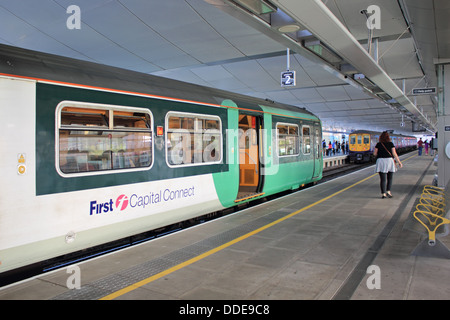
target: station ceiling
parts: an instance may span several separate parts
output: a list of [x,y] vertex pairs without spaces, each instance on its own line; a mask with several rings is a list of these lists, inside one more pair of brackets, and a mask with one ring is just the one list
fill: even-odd
[[[268,99],[306,108],[320,117],[326,130],[359,129],[383,130],[390,129],[397,132],[411,134],[414,121],[416,128],[427,127],[429,132],[435,130],[437,119],[437,98],[435,94],[413,95],[413,88],[437,87],[435,63],[446,62],[450,57],[450,0],[269,0],[216,0],[0,0],[0,43],[19,47],[123,68]],[[290,71],[296,71],[296,85],[291,87],[281,86],[281,73],[287,70],[288,62]],[[368,19],[375,27],[370,34],[367,24]],[[368,54],[368,37],[374,41]],[[266,13],[258,12],[262,7]]]

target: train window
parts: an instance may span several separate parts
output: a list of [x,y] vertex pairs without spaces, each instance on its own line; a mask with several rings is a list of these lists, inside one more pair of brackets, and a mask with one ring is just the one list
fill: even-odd
[[186,113],[169,112],[166,117],[166,126],[168,129],[166,135],[166,154],[168,166],[195,165],[221,163],[222,155],[222,137],[221,120],[218,116]]
[[318,128],[316,128],[315,131],[315,144],[317,151],[316,150],[316,155],[317,159],[319,159],[321,155],[322,149],[320,145],[320,132]]
[[310,154],[311,152],[311,142],[310,131],[310,127],[308,126],[304,126],[302,127],[303,141],[303,153],[306,154]]
[[278,156],[290,156],[299,154],[299,129],[297,125],[284,123],[277,123],[276,127],[277,129],[277,138]]
[[369,144],[370,142],[370,136],[368,135],[364,135],[363,138],[363,143],[365,144]]
[[362,136],[360,135],[357,136],[357,140],[358,142],[356,143],[361,144],[362,142]]
[[137,129],[150,130],[150,115],[146,113],[137,113],[121,112],[115,111],[113,119],[114,119],[113,126],[115,129],[124,128],[133,129]]
[[109,127],[109,113],[105,110],[97,110],[84,108],[64,107],[61,111],[61,126],[70,127],[78,127],[76,126],[86,127],[84,126],[106,129]]
[[355,135],[351,135],[350,138],[350,144],[355,144],[356,142],[356,136]]
[[58,171],[64,176],[100,172],[104,173],[108,171],[124,169],[136,169],[141,170],[148,169],[152,163],[152,118],[150,112],[146,109],[75,102],[61,102],[57,109],[57,125],[58,129],[56,161]]

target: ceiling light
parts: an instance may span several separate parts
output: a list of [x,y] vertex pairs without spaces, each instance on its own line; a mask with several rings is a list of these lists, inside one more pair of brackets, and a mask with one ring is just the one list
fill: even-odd
[[315,54],[321,57],[327,61],[332,64],[341,63],[342,59],[331,51],[328,47],[318,40],[307,40],[309,41],[304,41],[304,47],[306,48]]
[[298,25],[290,24],[292,25],[287,25],[279,27],[278,30],[279,32],[284,33],[289,33],[296,32],[300,30],[300,27]]
[[232,0],[236,3],[242,6],[253,13],[257,15],[265,14],[270,13],[277,11],[277,8],[267,0]]

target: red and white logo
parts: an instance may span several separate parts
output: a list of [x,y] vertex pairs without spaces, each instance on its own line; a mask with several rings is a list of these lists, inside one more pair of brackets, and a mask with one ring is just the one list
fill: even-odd
[[127,196],[123,194],[116,199],[116,208],[120,209],[122,211],[127,208],[129,201]]

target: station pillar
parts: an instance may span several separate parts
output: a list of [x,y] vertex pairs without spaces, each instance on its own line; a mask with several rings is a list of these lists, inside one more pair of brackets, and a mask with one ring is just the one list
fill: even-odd
[[438,87],[438,150],[439,154],[438,159],[438,186],[445,187],[448,183],[450,179],[450,64],[437,64]]

